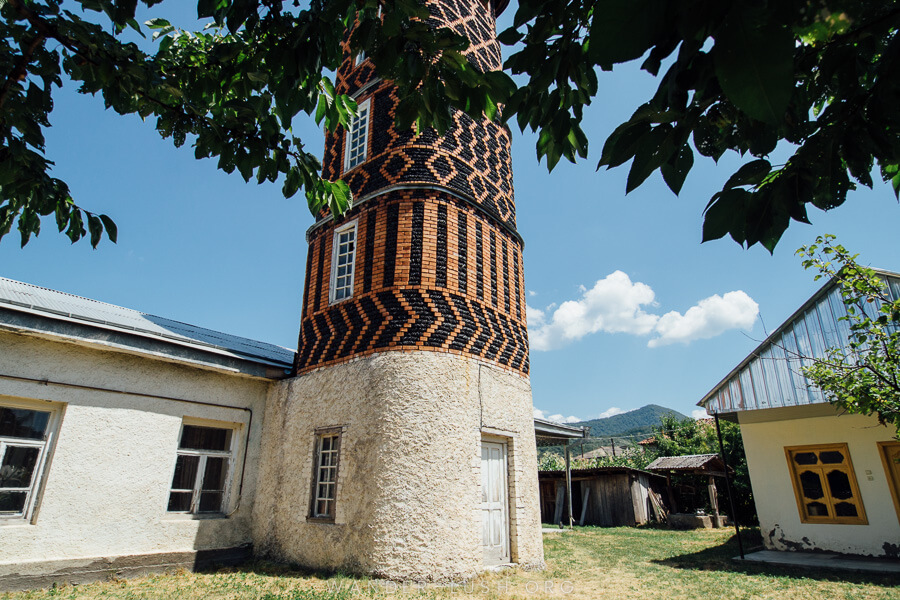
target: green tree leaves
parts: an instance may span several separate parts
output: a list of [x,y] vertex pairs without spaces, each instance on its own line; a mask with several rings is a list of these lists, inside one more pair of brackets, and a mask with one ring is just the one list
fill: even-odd
[[665,0],[609,0],[596,3],[592,12],[588,38],[590,59],[595,64],[601,65],[605,69],[611,69],[614,64],[626,62],[641,57],[659,41],[661,35],[669,24],[665,21],[667,14]]
[[820,388],[831,403],[851,413],[875,416],[882,425],[893,427],[895,437],[900,438],[900,301],[889,290],[884,279],[875,271],[859,264],[856,256],[838,243],[832,234],[817,237],[814,244],[800,248],[796,253],[803,258],[803,268],[817,270],[816,279],[831,278],[837,284],[847,315],[839,318],[849,325],[849,348],[828,348],[826,357],[805,357],[810,364],[802,370],[814,385]]
[[724,93],[735,106],[752,118],[771,124],[778,124],[783,118],[792,94],[794,85],[793,61],[794,37],[788,28],[774,22],[774,14],[767,14],[762,7],[743,4],[736,4],[715,33],[715,44],[712,54],[716,76]]
[[[679,194],[697,153],[717,160],[728,150],[748,158],[749,172],[742,169],[710,201],[704,213],[703,241],[729,236],[743,246],[762,245],[772,252],[791,221],[809,223],[807,205],[827,210],[840,206],[857,183],[871,187],[874,166],[900,197],[900,111],[896,100],[900,95],[900,7],[888,0],[823,0],[819,3],[693,0],[670,2],[603,0],[549,0],[543,3],[520,6],[513,29],[504,32],[503,41],[516,49],[505,64],[508,70],[529,76],[528,84],[515,95],[525,100],[514,106],[520,127],[539,131],[539,157],[563,134],[552,126],[566,118],[573,128],[580,123],[582,107],[595,96],[571,73],[584,67],[605,69],[644,56],[643,68],[660,79],[657,93],[606,139],[598,165],[613,168],[631,161],[625,192],[633,191],[658,169],[672,192]],[[777,168],[767,160],[778,145],[791,156]]]
[[[658,170],[673,193],[679,194],[699,154],[717,160],[727,151],[738,153],[748,163],[706,205],[703,240],[728,236],[744,246],[760,244],[772,251],[791,221],[808,222],[808,204],[825,211],[841,205],[857,184],[873,187],[875,167],[900,199],[900,7],[891,0],[820,0],[816,3],[743,0],[520,0],[511,28],[498,36],[512,50],[501,72],[485,73],[465,57],[469,40],[449,29],[437,26],[419,0],[314,0],[302,8],[264,0],[197,0],[198,16],[213,20],[204,31],[188,32],[159,17],[146,24],[157,44],[150,53],[118,36],[127,26],[144,34],[134,18],[138,4],[156,5],[160,0],[6,0],[0,4],[0,239],[17,224],[23,243],[39,232],[41,219],[53,215],[58,228],[74,241],[90,235],[91,244],[99,242],[98,231],[114,236],[105,220],[76,205],[65,183],[50,176],[52,162],[44,153],[43,131],[53,106],[53,89],[68,77],[82,93],[99,95],[108,108],[154,121],[158,132],[176,145],[194,144],[196,158],[216,158],[219,169],[262,182],[280,181],[287,197],[305,189],[310,210],[339,213],[353,203],[344,185],[320,181],[321,164],[290,131],[295,117],[311,118],[331,129],[347,125],[356,105],[337,92],[327,74],[338,69],[348,45],[352,56],[364,51],[381,77],[395,82],[401,99],[396,126],[446,131],[453,111],[516,123],[537,133],[537,155],[552,170],[562,158],[573,162],[588,157],[589,141],[581,126],[585,106],[613,90],[604,89],[597,72],[644,56],[642,67],[660,80],[656,93],[605,140],[598,165],[612,168],[631,162],[625,192],[635,190]],[[768,164],[776,146],[790,156],[780,167]],[[518,87],[508,74],[522,76]]]

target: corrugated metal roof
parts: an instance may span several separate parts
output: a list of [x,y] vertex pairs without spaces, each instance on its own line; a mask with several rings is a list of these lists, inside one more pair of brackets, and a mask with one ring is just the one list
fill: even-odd
[[[697,403],[712,414],[732,414],[742,411],[826,403],[828,398],[804,376],[802,369],[810,364],[810,359],[826,357],[828,348],[847,348],[850,331],[848,323],[841,319],[848,314],[834,279],[827,282],[706,395]],[[880,269],[873,269],[887,283],[887,290],[893,300],[900,298],[900,274]],[[874,311],[875,305],[866,308]]]
[[587,434],[584,427],[567,425],[539,418],[534,418],[535,435],[539,438],[549,440],[555,444],[565,443],[566,440],[584,438]]
[[152,315],[138,311],[34,285],[0,277],[0,306],[13,310],[39,314],[52,318],[76,322],[100,328],[130,332],[175,343],[200,347],[236,355],[249,360],[258,360],[289,368],[293,364],[294,351],[284,347],[224,333]]
[[[653,477],[663,477],[663,475],[643,470],[622,466],[610,466],[608,467],[598,467],[583,469],[572,468],[571,473],[572,477],[581,479],[587,477],[591,477],[608,474],[619,474],[623,473],[632,474],[641,474]],[[558,477],[565,478],[565,470],[538,470],[539,478],[549,479]]]
[[699,454],[697,455],[689,455],[669,457],[661,457],[656,459],[645,468],[651,471],[708,470],[719,471],[724,471],[724,464],[718,454]]

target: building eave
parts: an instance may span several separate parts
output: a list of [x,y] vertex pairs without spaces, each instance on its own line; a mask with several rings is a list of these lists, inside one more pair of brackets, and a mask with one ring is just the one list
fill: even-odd
[[168,339],[138,331],[131,331],[109,325],[99,326],[60,315],[52,316],[21,307],[13,309],[0,305],[0,331],[42,338],[48,340],[85,346],[101,350],[137,355],[209,370],[270,380],[287,378],[290,374],[292,367],[290,363],[246,356],[210,345],[189,342],[178,339]]
[[565,443],[569,440],[576,439],[581,439],[589,437],[589,429],[582,427],[578,427],[557,423],[543,419],[534,418],[535,435],[540,438],[558,439],[561,443]]

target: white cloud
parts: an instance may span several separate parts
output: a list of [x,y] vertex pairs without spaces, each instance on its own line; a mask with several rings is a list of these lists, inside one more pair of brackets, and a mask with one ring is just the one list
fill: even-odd
[[714,295],[702,300],[682,315],[674,310],[660,317],[655,329],[660,336],[648,342],[648,347],[657,347],[674,343],[686,344],[698,339],[708,339],[719,335],[730,329],[750,329],[756,320],[759,310],[759,305],[744,292],[739,290],[726,293],[722,296]]
[[682,315],[675,310],[660,316],[644,309],[657,306],[654,292],[649,285],[639,282],[632,282],[628,275],[618,270],[595,283],[592,289],[581,288],[580,299],[566,301],[557,307],[552,304],[544,309],[528,306],[526,312],[531,349],[538,351],[558,349],[587,335],[600,332],[645,335],[658,334],[647,343],[650,348],[676,343],[686,344],[698,339],[707,339],[736,328],[750,329],[758,316],[758,304],[742,291],[734,291],[701,300]]
[[694,409],[691,413],[691,417],[696,420],[701,419],[709,418],[708,412],[704,409],[700,408],[701,409]]
[[612,407],[607,410],[599,414],[597,418],[606,418],[627,412],[630,412],[617,407]]
[[532,290],[528,290],[528,295],[529,297],[533,297],[538,295],[538,293]]
[[599,332],[615,333],[620,332],[644,335],[652,331],[659,317],[645,312],[641,306],[654,304],[654,293],[650,287],[642,283],[632,283],[629,276],[619,270],[598,281],[590,291],[582,287],[582,297],[578,300],[564,302],[548,317],[544,311],[531,309],[528,315],[530,347],[536,350],[549,350],[561,347],[586,335]]
[[582,421],[581,418],[574,416],[569,416],[567,417],[561,414],[556,414],[548,415],[545,411],[535,408],[534,407],[533,412],[534,418],[537,418],[551,421],[559,423],[573,423]]

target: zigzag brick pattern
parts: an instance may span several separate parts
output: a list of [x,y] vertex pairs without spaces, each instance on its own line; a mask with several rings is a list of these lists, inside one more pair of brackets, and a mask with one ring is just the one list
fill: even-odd
[[[303,373],[381,351],[438,351],[476,357],[526,375],[529,371],[521,240],[516,232],[509,131],[504,127],[456,113],[453,127],[442,137],[433,132],[399,131],[393,126],[398,97],[393,84],[378,79],[369,60],[356,67],[348,52],[338,72],[337,91],[353,95],[358,103],[370,98],[371,109],[366,161],[344,174],[344,131],[327,134],[323,174],[327,179],[343,178],[350,186],[357,204],[338,224],[324,216],[308,233],[309,254],[296,371]],[[497,68],[501,61],[492,12],[477,0],[426,0],[434,22],[470,37],[469,60],[482,69]],[[354,221],[357,226],[353,294],[346,300],[330,304],[329,290],[335,226]]]

